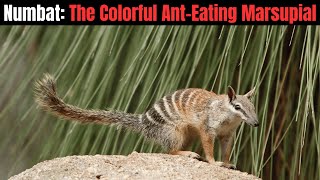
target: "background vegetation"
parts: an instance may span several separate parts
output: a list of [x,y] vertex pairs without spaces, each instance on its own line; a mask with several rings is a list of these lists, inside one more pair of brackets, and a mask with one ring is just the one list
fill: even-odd
[[[233,150],[232,159],[239,169],[267,179],[319,179],[320,129],[319,103],[320,61],[320,28],[316,26],[89,26],[66,27],[60,26],[1,26],[0,31],[0,152],[0,177],[4,179],[20,172],[45,159],[76,154],[128,154],[135,150],[139,152],[161,152],[161,147],[145,139],[138,134],[111,126],[83,125],[58,119],[38,109],[33,98],[33,83],[46,72],[54,75],[58,83],[58,93],[69,103],[85,108],[115,109],[133,113],[142,113],[156,100],[168,93],[185,87],[197,87],[224,93],[228,85],[232,85],[240,95],[257,85],[257,93],[254,100],[261,125],[256,129],[244,124],[239,128]],[[203,153],[198,142],[192,147],[196,152]],[[220,152],[217,147],[215,154],[217,160]]]

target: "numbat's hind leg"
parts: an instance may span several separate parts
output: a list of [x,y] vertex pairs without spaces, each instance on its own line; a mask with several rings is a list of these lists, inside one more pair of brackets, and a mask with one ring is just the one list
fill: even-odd
[[185,156],[191,158],[196,159],[200,161],[203,161],[208,162],[198,154],[194,152],[190,151],[171,151],[170,154],[174,155],[178,155]]

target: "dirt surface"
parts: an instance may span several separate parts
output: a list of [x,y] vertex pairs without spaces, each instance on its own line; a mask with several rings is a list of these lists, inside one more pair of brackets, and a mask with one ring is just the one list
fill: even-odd
[[75,156],[64,157],[42,162],[23,172],[10,178],[10,180],[28,180],[32,179],[36,180],[40,179],[61,180],[72,180],[79,179],[83,180],[92,179],[128,179],[132,180],[137,179],[179,179],[183,180],[192,179],[248,179],[258,179],[258,178],[247,173],[229,169],[218,166],[218,164],[210,164],[193,159],[176,155],[140,153],[134,152],[128,156],[114,155]]

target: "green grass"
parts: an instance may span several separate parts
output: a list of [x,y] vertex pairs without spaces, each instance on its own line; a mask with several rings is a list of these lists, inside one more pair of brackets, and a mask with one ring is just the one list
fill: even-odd
[[[0,146],[0,177],[7,177],[22,171],[42,160],[76,154],[128,154],[133,151],[146,152],[162,152],[161,147],[135,133],[113,126],[83,125],[58,119],[38,109],[33,98],[33,83],[46,72],[56,76],[58,84],[58,93],[69,103],[85,108],[115,109],[133,113],[142,113],[158,99],[168,93],[182,88],[191,87],[204,88],[219,93],[225,93],[227,86],[231,84],[240,95],[256,85],[257,91],[254,101],[261,125],[258,129],[242,124],[237,133],[232,155],[232,160],[241,171],[245,171],[267,179],[319,179],[320,129],[319,103],[320,65],[320,28],[316,26],[76,26],[1,26],[0,31]],[[193,149],[202,152],[198,142],[194,144]],[[219,160],[220,149],[216,148],[215,157]]]

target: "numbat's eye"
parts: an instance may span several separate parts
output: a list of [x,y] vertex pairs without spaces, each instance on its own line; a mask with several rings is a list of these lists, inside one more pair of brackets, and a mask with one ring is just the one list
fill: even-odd
[[240,105],[235,105],[235,109],[237,110],[241,109]]

